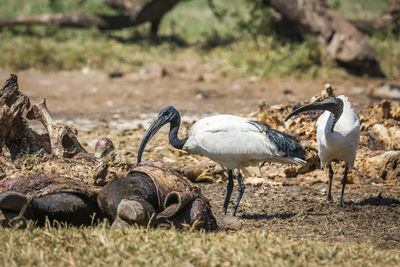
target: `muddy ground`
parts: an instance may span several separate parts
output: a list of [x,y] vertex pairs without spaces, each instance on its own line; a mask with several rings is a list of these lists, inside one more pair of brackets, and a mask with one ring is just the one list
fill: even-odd
[[[236,78],[224,79],[215,74],[196,66],[167,66],[165,76],[155,67],[136,72],[124,74],[122,78],[109,78],[107,74],[96,72],[63,72],[45,73],[34,71],[24,71],[18,73],[20,89],[35,102],[41,97],[45,97],[50,111],[57,120],[73,124],[79,131],[78,138],[88,151],[93,151],[94,145],[99,137],[108,137],[112,139],[121,157],[130,162],[135,162],[136,152],[146,128],[159,110],[166,105],[174,105],[181,113],[185,127],[181,130],[184,135],[187,127],[197,119],[207,115],[217,113],[248,114],[256,112],[261,101],[271,105],[283,103],[306,101],[319,92],[327,81],[335,86],[337,94],[345,93],[357,111],[361,111],[365,106],[380,101],[368,97],[366,92],[386,81],[363,78],[335,78],[311,80],[304,80],[275,78],[267,80]],[[144,154],[144,160],[151,159],[161,160],[170,167],[188,176],[195,174],[196,181],[203,181],[198,184],[209,198],[224,230],[229,232],[241,229],[254,232],[265,230],[296,239],[308,239],[325,240],[333,243],[347,241],[366,242],[385,248],[393,248],[400,249],[400,183],[395,180],[387,181],[362,174],[363,169],[357,169],[350,175],[354,181],[346,187],[344,207],[339,209],[336,205],[340,192],[341,169],[339,165],[335,167],[336,174],[334,180],[333,193],[334,203],[325,200],[328,179],[327,173],[319,170],[296,177],[288,178],[283,175],[280,165],[264,165],[262,169],[263,179],[258,186],[248,185],[237,214],[237,218],[219,216],[226,188],[225,175],[219,166],[203,157],[187,155],[172,149],[167,143],[166,128],[150,142]],[[0,81],[4,81],[9,77],[9,73],[3,70],[0,74]],[[34,127],[39,131],[44,131],[37,122]],[[360,153],[366,153],[369,148],[364,146]],[[235,189],[232,199],[236,197]]]

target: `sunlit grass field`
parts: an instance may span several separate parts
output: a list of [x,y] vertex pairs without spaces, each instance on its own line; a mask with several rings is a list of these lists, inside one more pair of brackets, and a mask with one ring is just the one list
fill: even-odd
[[275,266],[318,266],[322,265],[333,266],[394,266],[400,264],[400,255],[397,251],[383,250],[364,244],[360,245],[355,243],[334,244],[312,241],[293,241],[271,234],[266,231],[258,232],[244,232],[228,233],[224,232],[206,233],[188,229],[183,231],[139,228],[132,228],[126,231],[108,229],[106,225],[94,227],[82,228],[63,227],[57,228],[48,227],[41,229],[30,226],[24,230],[0,228],[0,265],[5,266],[143,266]]
[[[197,64],[206,64],[223,76],[254,76],[266,78],[272,76],[314,77],[330,75],[345,75],[344,71],[331,61],[319,53],[317,39],[311,36],[303,42],[291,42],[279,39],[271,29],[270,10],[252,10],[251,1],[241,0],[214,0],[218,12],[225,15],[219,20],[209,7],[206,0],[191,0],[182,2],[164,17],[158,38],[150,38],[148,24],[127,29],[101,32],[95,29],[60,29],[56,27],[24,26],[0,29],[0,64],[3,69],[19,70],[32,68],[46,70],[68,70],[88,67],[104,71],[116,70],[129,71],[157,62],[163,64],[192,61]],[[39,0],[3,0],[0,6],[0,16],[8,16],[76,11],[107,14],[116,13],[99,0],[69,0],[61,1]],[[400,77],[400,45],[399,38],[383,32],[367,37],[374,50],[384,72],[390,78]],[[386,4],[385,0],[352,1],[338,0],[327,1],[347,18],[370,18],[376,16]]]

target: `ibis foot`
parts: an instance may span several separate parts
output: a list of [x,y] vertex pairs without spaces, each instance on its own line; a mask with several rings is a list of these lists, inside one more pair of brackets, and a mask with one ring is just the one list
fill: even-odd
[[344,175],[342,181],[342,186],[341,195],[338,203],[338,207],[342,207],[343,205],[343,201],[345,188],[347,181],[348,167],[347,165],[345,166]]
[[232,209],[231,214],[231,216],[236,216],[236,209]]
[[231,170],[228,170],[228,181],[226,194],[223,207],[221,214],[224,215],[226,215],[227,210],[231,196],[233,188],[234,183],[233,180],[233,174]]
[[238,184],[238,195],[232,209],[231,215],[234,216],[236,215],[236,212],[240,202],[243,194],[245,190],[245,186],[242,179],[242,175],[240,173],[236,175],[236,177]]
[[330,201],[332,200],[331,191],[332,185],[333,175],[333,173],[334,175],[333,170],[330,162],[328,166],[329,172],[329,180],[328,193],[326,198],[329,202]]

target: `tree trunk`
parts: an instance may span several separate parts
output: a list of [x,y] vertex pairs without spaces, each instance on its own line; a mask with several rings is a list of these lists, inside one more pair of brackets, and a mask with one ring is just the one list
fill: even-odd
[[125,11],[123,14],[111,16],[113,15],[90,14],[75,12],[68,13],[35,15],[0,18],[0,27],[4,27],[18,25],[55,25],[64,27],[87,28],[93,27],[102,30],[107,30],[120,29],[135,26],[147,22],[151,22],[152,24],[151,30],[152,34],[157,34],[160,22],[165,13],[175,6],[180,0],[154,0],[148,3],[141,1],[135,4],[129,1],[117,0],[107,0],[106,2],[113,7]]
[[292,21],[294,26],[303,37],[309,33],[318,35],[322,50],[329,56],[345,67],[366,71],[379,76],[383,75],[378,66],[372,49],[364,37],[354,26],[341,16],[333,9],[328,6],[324,1],[316,0],[289,0],[285,1],[277,0],[267,0],[266,3],[274,8],[290,21]]
[[366,34],[371,34],[377,31],[385,30],[389,30],[397,34],[400,34],[400,0],[389,0],[386,9],[382,10],[379,16],[375,18],[371,19],[359,19],[349,20],[358,30]]

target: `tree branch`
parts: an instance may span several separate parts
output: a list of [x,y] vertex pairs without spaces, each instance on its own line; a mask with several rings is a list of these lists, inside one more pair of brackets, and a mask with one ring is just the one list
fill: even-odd
[[[153,33],[157,33],[159,24],[163,16],[181,0],[154,0],[143,5],[132,6],[133,9],[130,9],[129,13],[118,15],[111,15],[91,14],[75,12],[68,13],[50,14],[23,16],[0,18],[0,27],[8,27],[16,25],[55,25],[63,27],[88,28],[96,28],[102,30],[109,30],[120,29],[135,26],[144,23],[149,22],[153,23],[151,30]],[[117,1],[110,1],[109,2],[118,5]]]

